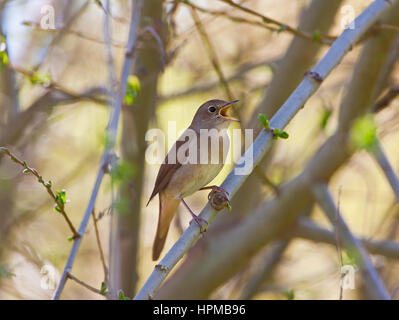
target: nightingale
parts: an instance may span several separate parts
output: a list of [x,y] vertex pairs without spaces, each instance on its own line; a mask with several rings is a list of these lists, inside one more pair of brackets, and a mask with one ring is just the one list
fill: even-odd
[[[223,192],[229,194],[223,189],[216,186],[210,186],[206,187],[218,174],[222,170],[225,159],[221,159],[227,152],[223,153],[223,148],[229,149],[229,140],[226,130],[232,121],[239,121],[228,114],[229,109],[233,103],[239,102],[237,100],[230,102],[215,99],[206,102],[200,106],[195,114],[191,124],[176,142],[169,151],[159,169],[153,191],[147,204],[158,194],[159,196],[159,212],[157,229],[152,250],[152,260],[158,260],[165,243],[171,221],[180,203],[184,205],[190,213],[193,219],[199,226],[202,233],[202,224],[207,222],[195,215],[185,201],[184,198],[194,193],[199,190],[212,189],[212,192]],[[200,156],[200,135],[201,129],[216,129],[219,134],[218,136],[219,150],[219,161],[210,162],[211,154],[211,147],[208,142],[208,160],[203,163],[199,160]],[[189,139],[182,139],[188,137],[186,133],[189,128],[194,132],[196,137],[191,141],[195,143],[194,147],[197,148],[198,161],[179,161],[179,149],[186,151],[190,149],[184,144],[191,143]],[[175,159],[175,161],[170,161],[170,159]]]

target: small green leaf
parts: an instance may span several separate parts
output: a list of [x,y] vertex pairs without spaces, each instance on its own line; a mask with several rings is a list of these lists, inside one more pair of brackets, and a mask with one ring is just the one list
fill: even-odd
[[122,290],[119,290],[118,295],[118,300],[130,300],[130,298],[125,296]]
[[30,78],[31,83],[33,84],[37,84],[42,85],[46,87],[50,86],[51,82],[51,75],[49,74],[44,74],[36,71],[33,74]]
[[70,243],[71,242],[74,240],[74,236],[72,236],[67,239]]
[[355,147],[360,149],[364,149],[368,151],[372,151],[377,141],[376,132],[376,126],[373,119],[372,115],[367,115],[357,119],[354,123],[351,132],[351,140],[355,146]]
[[61,204],[64,205],[65,205],[66,201],[66,190],[64,189],[60,190],[62,191],[57,190],[56,193],[56,201]]
[[47,188],[51,188],[52,184],[52,181],[48,180],[50,181],[44,183],[44,184]]
[[264,23],[270,23],[270,19],[269,19],[265,17],[263,17],[262,20]]
[[287,132],[283,131],[281,133],[280,131],[279,137],[283,139],[288,139],[289,135]]
[[229,204],[231,203],[227,203],[226,206],[229,212],[230,210],[231,212],[232,208],[231,205]]
[[323,40],[322,39],[320,32],[318,30],[314,30],[316,31],[313,31],[312,36],[315,41],[319,43]]
[[276,128],[273,130],[273,139],[277,140],[281,132],[280,129]]
[[295,294],[293,289],[289,289],[291,290],[287,290],[283,292],[283,295],[289,300],[294,300],[295,298]]
[[0,36],[0,72],[2,71],[3,67],[7,65],[9,61],[7,53],[7,47],[6,43],[5,38],[4,36]]
[[332,109],[325,109],[322,115],[320,123],[320,128],[324,131],[330,118],[332,114]]
[[54,211],[57,212],[61,213],[62,211],[60,207],[56,204],[54,208]]
[[277,33],[280,33],[286,30],[287,28],[284,24],[282,27],[281,25],[277,31]]
[[140,90],[141,86],[140,87],[140,82],[137,76],[130,75],[128,78],[127,83],[126,92],[125,96],[124,103],[128,105],[132,105],[134,102]]
[[101,294],[105,295],[108,294],[107,286],[108,285],[104,282],[101,283],[101,289],[100,287]]
[[28,174],[32,171],[29,169],[24,169],[23,172],[24,174]]
[[262,126],[267,130],[270,128],[270,124],[268,119],[267,118],[265,114],[259,114],[258,117],[259,121],[260,121]]

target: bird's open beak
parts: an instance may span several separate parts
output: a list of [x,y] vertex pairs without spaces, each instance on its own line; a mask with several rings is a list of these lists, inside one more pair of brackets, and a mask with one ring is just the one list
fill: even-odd
[[232,104],[233,104],[239,101],[240,100],[235,100],[233,101],[228,103],[223,106],[219,111],[219,115],[223,117],[224,119],[234,121],[240,122],[240,120],[229,116],[228,112]]

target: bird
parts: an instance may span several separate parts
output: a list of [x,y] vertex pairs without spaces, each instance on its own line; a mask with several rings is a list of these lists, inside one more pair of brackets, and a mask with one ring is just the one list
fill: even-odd
[[[187,204],[184,198],[200,190],[210,189],[214,192],[221,192],[229,195],[223,188],[216,186],[207,186],[218,174],[223,168],[225,159],[220,159],[223,155],[221,154],[223,147],[228,150],[230,142],[226,130],[233,121],[239,122],[239,120],[230,116],[228,112],[231,106],[239,100],[229,102],[217,99],[213,99],[206,102],[201,105],[196,112],[190,125],[182,134],[169,151],[159,169],[153,190],[146,205],[157,195],[159,195],[159,212],[157,228],[153,244],[152,253],[152,260],[157,261],[164,247],[171,221],[180,203],[184,205],[190,213],[193,219],[199,226],[202,233],[202,225],[207,222],[196,215]],[[194,161],[195,163],[183,161],[179,158],[179,148],[186,151],[190,149],[184,146],[187,142],[187,132],[190,130],[196,134],[196,138],[191,141],[195,143],[194,147],[197,148],[198,160],[200,156],[200,134],[204,128],[209,130],[216,129],[218,133],[223,133],[218,136],[219,147],[219,161],[210,161],[212,155],[208,152],[208,161]],[[212,150],[208,142],[208,151]],[[170,159],[176,159],[176,161],[170,161]],[[228,154],[225,151],[224,156]],[[223,143],[228,144],[223,146]]]

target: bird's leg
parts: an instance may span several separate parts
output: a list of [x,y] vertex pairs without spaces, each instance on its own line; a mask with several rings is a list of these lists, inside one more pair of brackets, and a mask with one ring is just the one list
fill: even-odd
[[209,201],[214,193],[221,193],[225,195],[228,200],[229,198],[229,192],[224,189],[224,188],[214,185],[212,186],[208,186],[198,189],[201,190],[207,190],[211,189],[211,191],[208,196],[208,199]]
[[187,204],[182,197],[180,200],[190,213],[194,221],[196,222],[200,229],[201,234],[205,232],[207,230],[203,228],[203,227],[204,222],[207,226],[208,224],[208,222],[206,220],[199,217],[195,214],[194,213]]

